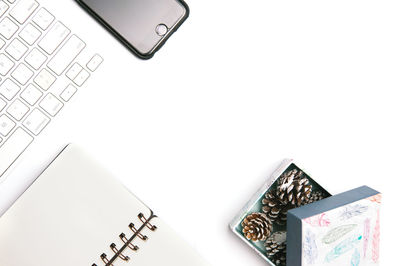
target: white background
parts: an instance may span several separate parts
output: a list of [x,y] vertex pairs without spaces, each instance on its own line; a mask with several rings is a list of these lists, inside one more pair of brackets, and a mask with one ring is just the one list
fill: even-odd
[[[80,91],[31,149],[42,149],[42,157],[47,159],[64,144],[71,142],[81,145],[107,166],[120,180],[174,228],[208,260],[214,265],[265,265],[264,261],[229,231],[228,224],[252,195],[266,180],[284,158],[292,158],[333,195],[366,184],[384,193],[384,209],[382,213],[382,265],[391,265],[397,260],[398,224],[400,135],[399,119],[400,57],[400,1],[325,1],[209,0],[189,1],[191,17],[151,61],[140,61],[125,50],[71,1],[46,1],[69,26],[87,41],[89,48],[99,51],[106,60],[99,72],[92,76],[87,87]],[[27,156],[20,163],[14,174],[35,172],[23,165],[35,161]],[[30,157],[40,160],[36,153]]]

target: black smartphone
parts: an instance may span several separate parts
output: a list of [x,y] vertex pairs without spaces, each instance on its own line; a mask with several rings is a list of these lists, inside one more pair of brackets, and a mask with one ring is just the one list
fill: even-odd
[[98,21],[132,52],[140,58],[144,59],[148,59],[152,57],[189,16],[189,6],[182,0],[76,0],[84,9]]

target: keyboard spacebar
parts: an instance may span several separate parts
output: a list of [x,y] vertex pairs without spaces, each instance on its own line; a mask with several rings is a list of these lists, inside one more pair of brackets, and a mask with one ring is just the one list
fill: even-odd
[[0,178],[6,171],[14,162],[24,151],[30,144],[33,140],[33,138],[21,128],[18,128],[0,148]]

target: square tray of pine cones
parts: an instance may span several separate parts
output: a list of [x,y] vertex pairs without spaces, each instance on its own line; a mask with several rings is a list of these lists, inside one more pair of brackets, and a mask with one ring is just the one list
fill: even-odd
[[241,223],[243,236],[250,241],[255,242],[262,242],[265,249],[265,254],[268,259],[277,266],[286,265],[286,232],[287,212],[291,209],[303,206],[323,199],[329,196],[325,192],[314,190],[312,185],[308,177],[297,167],[290,170],[288,169],[282,174],[265,194],[261,200],[262,206],[260,211],[251,213],[246,216]]

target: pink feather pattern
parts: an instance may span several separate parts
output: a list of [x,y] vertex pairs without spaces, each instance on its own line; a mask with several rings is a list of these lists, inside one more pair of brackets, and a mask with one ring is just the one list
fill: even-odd
[[328,227],[331,223],[328,217],[327,218],[325,213],[322,213],[322,214],[311,217],[304,219],[304,221],[314,227]]
[[369,198],[368,198],[371,202],[375,202],[379,204],[381,204],[382,198],[382,194],[378,194],[374,196],[373,196]]
[[378,263],[379,259],[379,254],[380,236],[380,213],[378,209],[377,215],[377,219],[376,224],[374,230],[373,238],[372,243],[372,260],[376,263]]
[[367,218],[364,223],[364,234],[363,238],[364,242],[363,248],[364,258],[366,258],[367,254],[367,250],[369,242],[370,236],[370,220],[371,219]]

